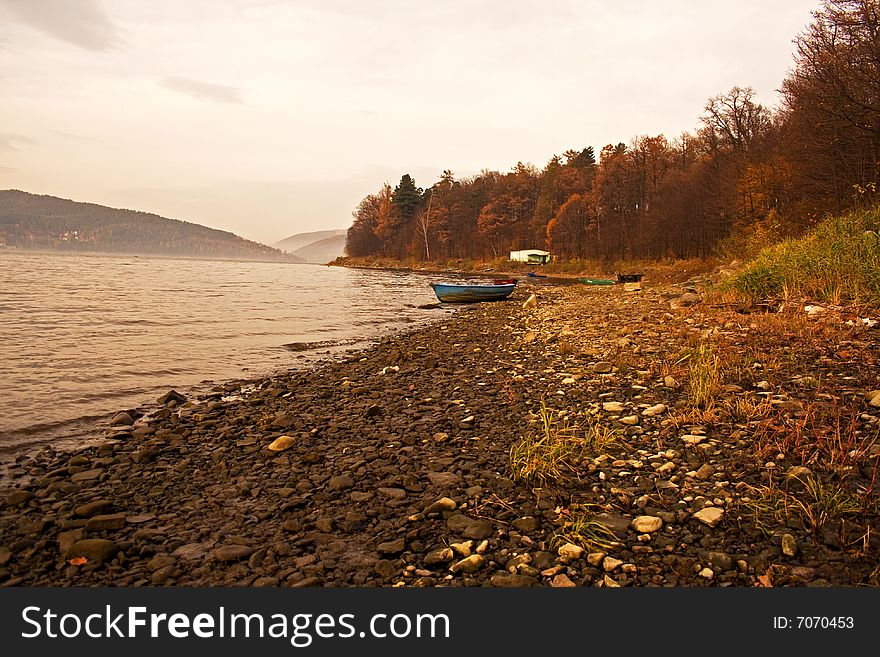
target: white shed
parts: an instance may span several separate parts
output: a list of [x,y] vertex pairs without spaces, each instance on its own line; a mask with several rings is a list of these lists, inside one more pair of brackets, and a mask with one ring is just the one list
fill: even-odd
[[550,258],[550,253],[546,251],[534,249],[527,250],[511,251],[509,260],[514,261],[525,262],[535,264],[545,264],[549,262]]

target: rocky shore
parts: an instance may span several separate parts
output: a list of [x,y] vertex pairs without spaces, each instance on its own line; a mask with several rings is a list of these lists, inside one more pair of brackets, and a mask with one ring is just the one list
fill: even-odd
[[[18,461],[0,507],[0,586],[609,586],[876,586],[880,582],[877,485],[880,456],[879,330],[854,311],[832,307],[809,313],[800,304],[771,313],[707,304],[696,291],[674,286],[553,286],[522,282],[509,302],[465,307],[454,316],[315,369],[221,387],[194,401],[172,392],[153,416],[119,413],[103,444],[69,453],[46,450]],[[533,292],[538,307],[522,307]]]

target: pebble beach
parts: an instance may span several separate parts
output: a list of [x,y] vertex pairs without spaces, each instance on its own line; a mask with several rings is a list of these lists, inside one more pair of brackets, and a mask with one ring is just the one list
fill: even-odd
[[[223,384],[197,399],[169,391],[159,411],[143,416],[134,408],[117,414],[101,443],[68,452],[46,448],[18,459],[0,496],[0,586],[210,586],[281,587],[584,586],[877,586],[880,581],[877,486],[880,455],[879,331],[852,309],[832,307],[808,314],[801,303],[772,312],[707,304],[697,289],[678,285],[600,286],[521,283],[509,301],[469,305],[450,316],[309,370]],[[717,368],[717,384],[704,399],[695,399],[693,365],[705,344]]]

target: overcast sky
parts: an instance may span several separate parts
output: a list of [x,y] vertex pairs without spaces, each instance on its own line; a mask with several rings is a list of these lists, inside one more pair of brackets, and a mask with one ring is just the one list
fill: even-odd
[[485,168],[506,171],[521,160],[542,167],[550,157],[569,148],[600,147],[645,134],[672,137],[696,127],[706,99],[736,86],[752,86],[765,106],[778,103],[776,90],[792,62],[792,39],[807,26],[819,0],[257,0],[0,0],[0,187],[146,211],[232,231],[268,245],[297,232],[349,227],[353,208],[364,195],[411,172],[421,187],[431,186],[446,167],[462,178]]

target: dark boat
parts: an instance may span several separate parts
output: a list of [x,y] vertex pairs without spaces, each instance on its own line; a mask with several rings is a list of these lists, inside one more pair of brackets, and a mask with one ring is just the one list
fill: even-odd
[[495,284],[478,284],[434,283],[430,284],[440,302],[453,303],[467,303],[502,300],[510,296],[516,285],[516,280],[511,279],[515,282]]
[[546,277],[548,276],[539,274],[530,271],[527,274],[528,277],[539,278],[548,278]]
[[643,274],[639,273],[628,274],[616,273],[617,282],[621,283],[634,282],[639,282],[643,276]]

